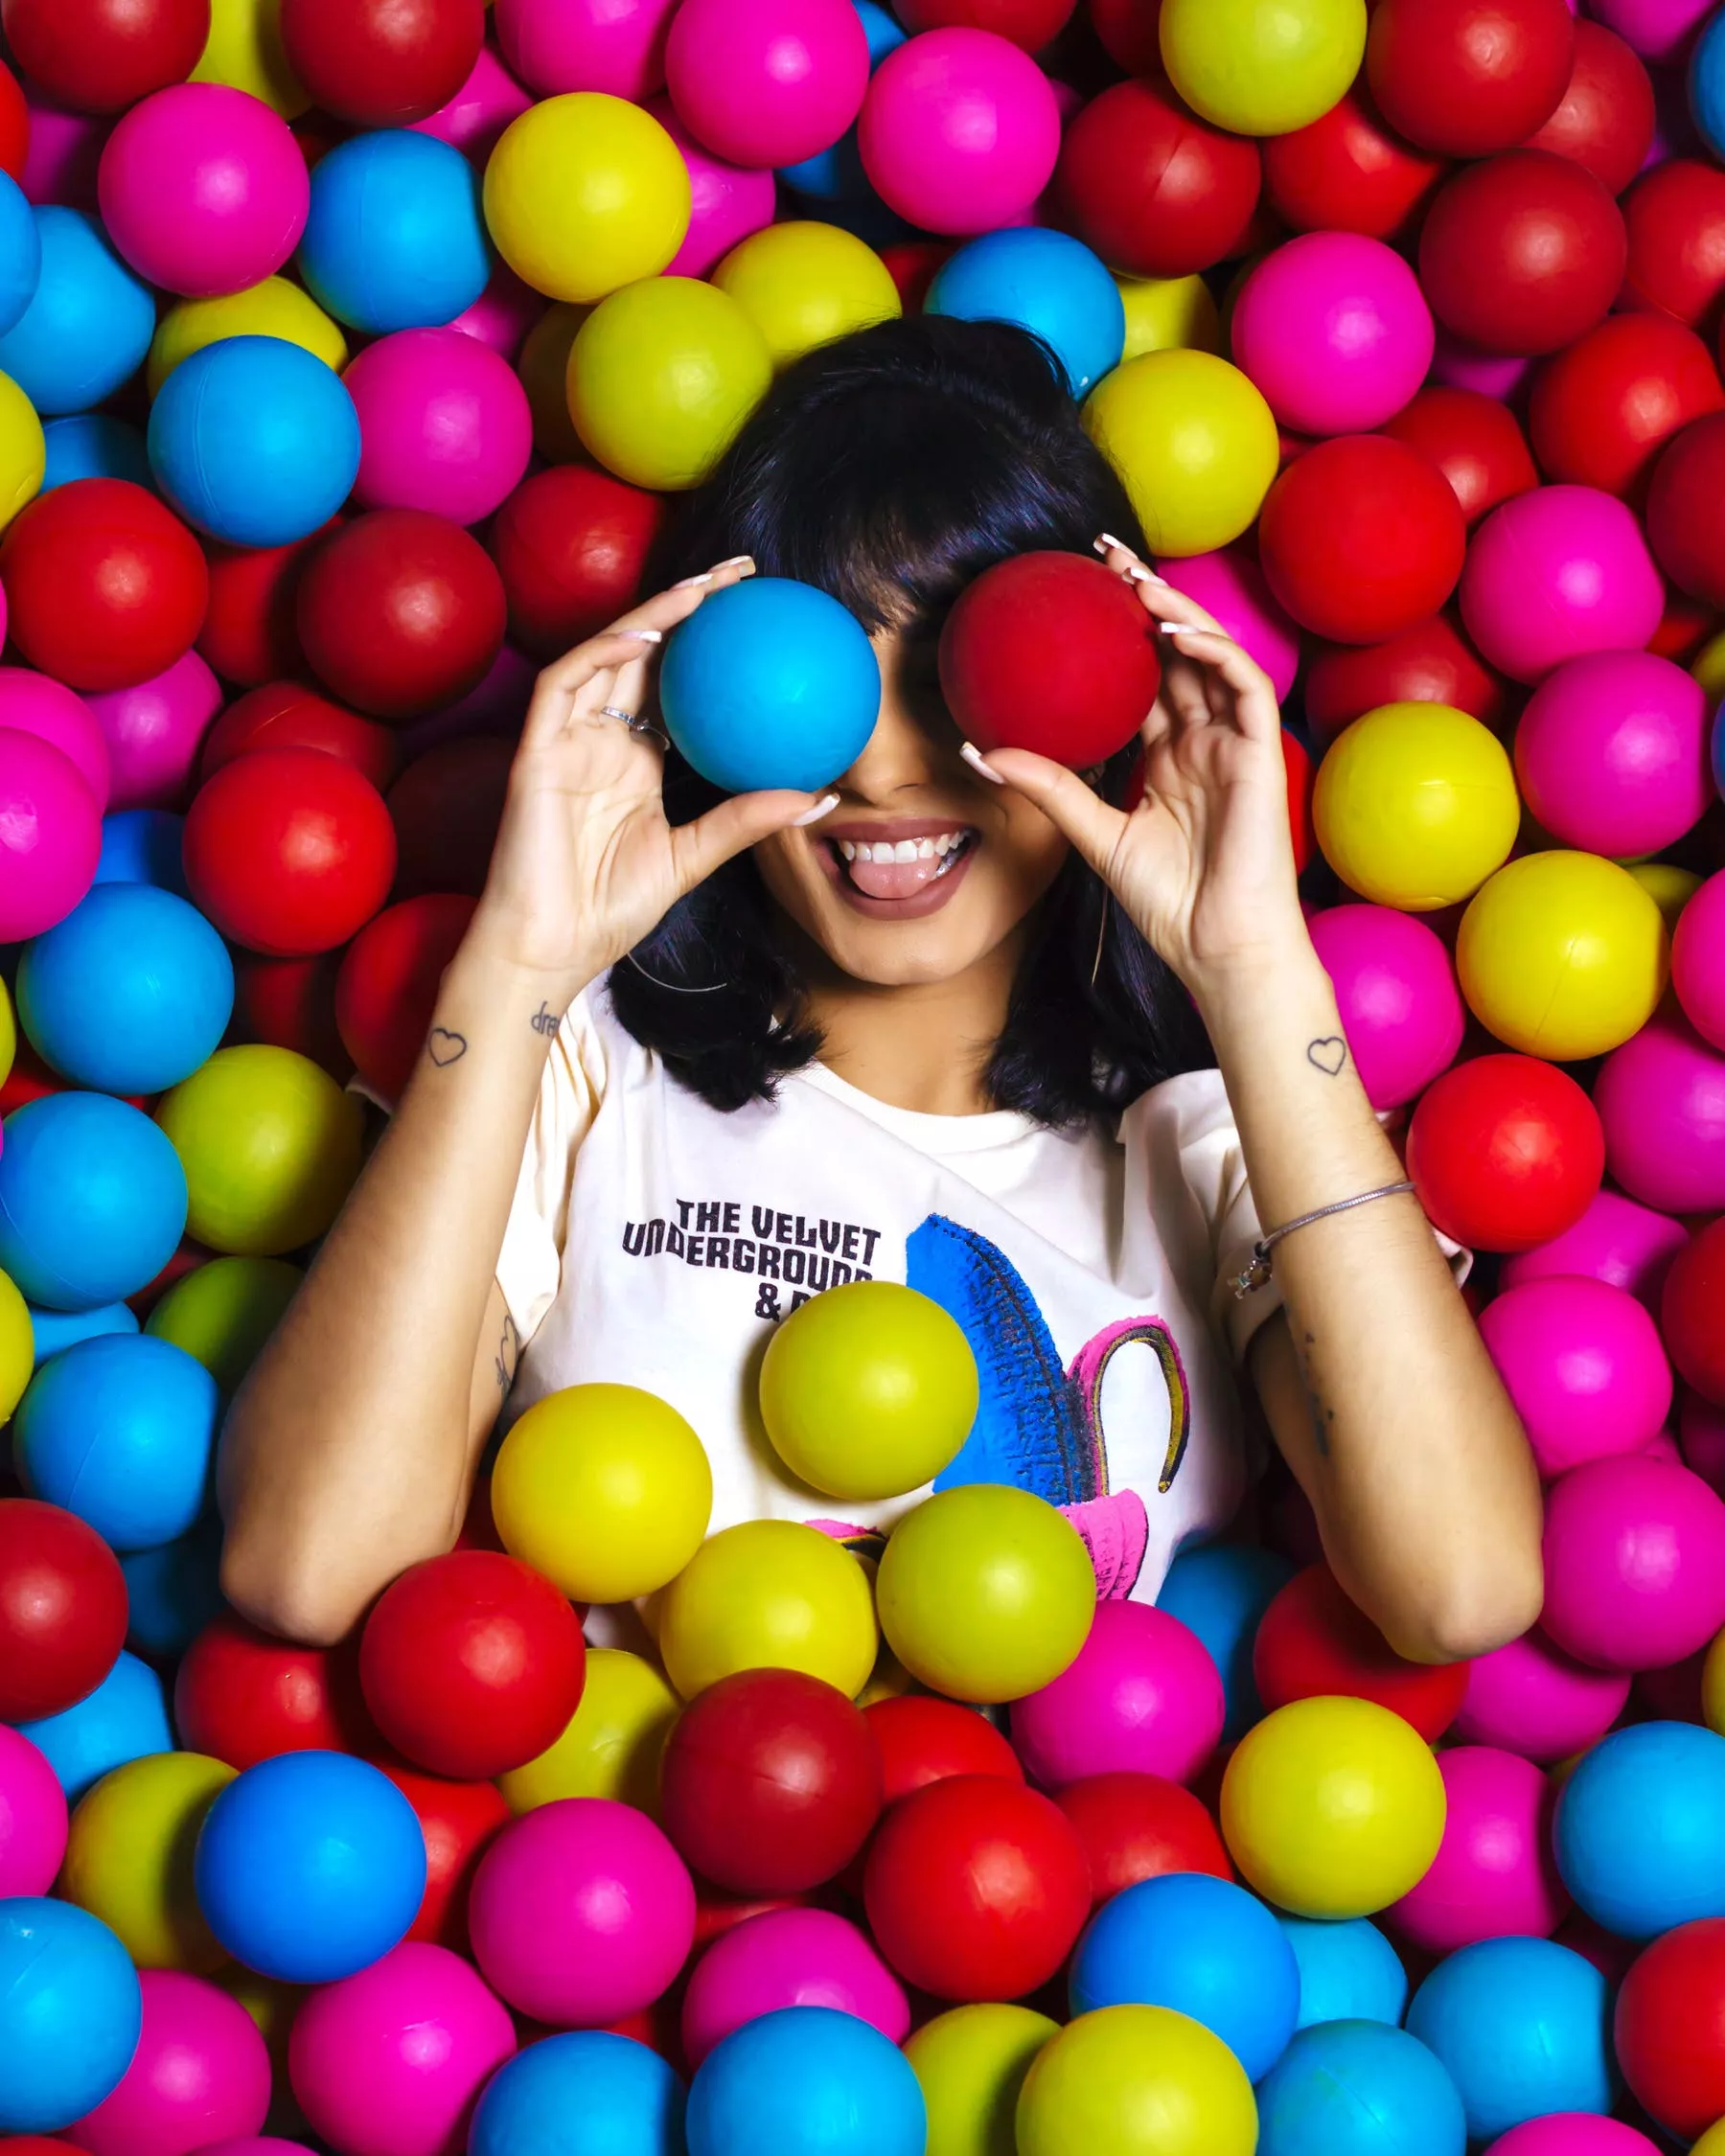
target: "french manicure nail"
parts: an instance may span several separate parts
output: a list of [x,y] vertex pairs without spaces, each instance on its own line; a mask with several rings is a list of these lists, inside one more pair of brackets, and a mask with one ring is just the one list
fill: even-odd
[[1162,622],[1158,625],[1161,633],[1167,635],[1177,635],[1184,633],[1202,633],[1191,625],[1173,622]]
[[1109,550],[1116,549],[1130,552],[1118,539],[1105,530],[1092,544],[1096,552],[1105,555]]
[[713,581],[713,573],[709,571],[689,576],[678,581],[671,588],[678,590],[705,585]]
[[1136,562],[1128,566],[1125,572],[1127,579],[1136,583],[1143,584],[1162,588],[1168,588],[1166,581],[1151,570]]
[[967,740],[961,746],[961,756],[963,761],[986,780],[995,785],[1005,785],[1005,779],[987,763],[979,750]]
[[718,571],[733,568],[753,570],[755,566],[753,557],[746,553],[726,559],[716,565]]
[[828,792],[811,808],[794,819],[793,828],[801,828],[814,824],[828,814],[838,804],[840,796],[835,792]]
[[616,631],[620,636],[657,645],[663,642],[663,633],[656,629],[648,628],[633,628]]

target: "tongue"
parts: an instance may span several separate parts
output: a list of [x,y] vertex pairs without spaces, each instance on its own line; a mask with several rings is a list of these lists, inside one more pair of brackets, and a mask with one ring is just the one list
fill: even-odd
[[882,900],[905,899],[913,896],[932,882],[941,865],[940,857],[919,858],[908,861],[886,861],[857,859],[845,864],[854,886],[865,895]]

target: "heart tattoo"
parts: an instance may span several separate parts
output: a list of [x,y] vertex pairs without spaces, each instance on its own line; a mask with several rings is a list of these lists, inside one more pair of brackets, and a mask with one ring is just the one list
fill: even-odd
[[432,1028],[427,1041],[427,1048],[431,1061],[440,1067],[446,1067],[460,1059],[468,1050],[468,1040],[457,1032],[438,1026]]
[[1306,1051],[1308,1061],[1325,1075],[1336,1076],[1346,1063],[1347,1051],[1346,1041],[1340,1037],[1322,1037],[1309,1043]]

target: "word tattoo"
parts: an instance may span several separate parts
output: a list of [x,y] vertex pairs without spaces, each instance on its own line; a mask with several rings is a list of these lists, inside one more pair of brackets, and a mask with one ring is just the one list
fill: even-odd
[[550,1012],[548,1004],[542,1000],[540,1009],[529,1021],[533,1031],[543,1037],[550,1037],[557,1032],[560,1022],[559,1018]]
[[1335,1422],[1335,1411],[1325,1405],[1319,1391],[1311,1367],[1310,1351],[1316,1344],[1315,1334],[1305,1330],[1298,1354],[1298,1360],[1312,1417],[1318,1451],[1326,1458],[1330,1454],[1329,1429]]
[[506,1314],[494,1366],[499,1391],[503,1396],[507,1394],[514,1381],[518,1365],[521,1344],[518,1329],[512,1316]]
[[427,1051],[434,1065],[442,1068],[453,1064],[467,1053],[469,1043],[464,1035],[441,1026],[434,1026],[428,1035]]
[[1307,1061],[1325,1075],[1333,1077],[1339,1074],[1346,1063],[1348,1051],[1346,1041],[1341,1037],[1322,1037],[1307,1043],[1306,1053]]

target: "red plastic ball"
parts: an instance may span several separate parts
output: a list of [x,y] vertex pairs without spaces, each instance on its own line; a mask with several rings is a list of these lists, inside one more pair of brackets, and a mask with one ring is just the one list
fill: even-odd
[[988,569],[966,588],[949,613],[939,640],[939,677],[945,702],[964,736],[985,752],[1004,746],[1025,747],[1078,769],[1103,762],[1133,740],[1151,711],[1162,682],[1157,624],[1140,604],[1132,585],[1093,559],[1055,550],[1013,556]]
[[113,1668],[127,1629],[127,1594],[118,1559],[93,1528],[71,1512],[37,1500],[0,1498],[0,1722],[29,1721],[59,1713],[92,1692]]
[[1262,143],[1265,198],[1277,217],[1296,232],[1342,230],[1388,240],[1405,233],[1445,172],[1447,161],[1419,151],[1391,132],[1371,104],[1363,83],[1357,82],[1331,110],[1308,126]]
[[1706,1225],[1678,1253],[1666,1278],[1661,1304],[1661,1327],[1666,1348],[1681,1378],[1697,1392],[1716,1405],[1725,1406],[1725,1218]]
[[281,0],[281,37],[288,60],[320,109],[361,127],[404,126],[436,111],[462,90],[478,58],[485,33],[485,0]]
[[1725,2115],[1725,1918],[1709,1917],[1683,1924],[1650,1942],[1633,1961],[1618,1992],[1612,2036],[1617,2060],[1631,2092],[1652,2118],[1687,2142]]
[[1284,725],[1280,736],[1284,759],[1291,840],[1297,873],[1303,873],[1315,855],[1316,837],[1312,805],[1315,789],[1315,767],[1310,753],[1297,734]]
[[15,66],[58,103],[80,111],[113,114],[156,90],[187,80],[202,55],[211,28],[211,0],[0,0],[0,19]]
[[1269,491],[1259,522],[1260,563],[1276,602],[1302,626],[1334,642],[1374,644],[1398,634],[1438,610],[1454,591],[1465,558],[1466,531],[1460,508],[1444,475],[1418,451],[1383,435],[1342,436],[1317,444],[1286,469]]
[[1406,1166],[1427,1216],[1441,1231],[1475,1249],[1508,1254],[1551,1240],[1576,1223],[1598,1193],[1605,1165],[1601,1124],[1589,1097],[1570,1075],[1546,1062],[1526,1056],[1505,1053],[1483,1056],[1446,1070],[1420,1098],[1409,1127]]
[[302,682],[273,679],[240,697],[219,715],[201,743],[200,767],[204,779],[239,758],[264,749],[313,748],[350,765],[381,791],[396,775],[400,755],[397,738],[387,727],[346,711]]
[[513,1817],[509,1804],[492,1781],[450,1781],[386,1760],[380,1768],[408,1800],[420,1821],[426,1849],[426,1886],[420,1909],[406,1936],[465,1953],[469,1950],[468,1903],[472,1876],[487,1846]]
[[1479,157],[1521,144],[1550,119],[1568,88],[1574,60],[1574,22],[1564,0],[1379,0],[1368,32],[1365,73],[1387,122],[1413,144],[1453,156]]
[[1076,0],[896,0],[894,11],[905,29],[913,34],[950,27],[976,29],[1000,35],[1029,53],[1038,53],[1058,35],[1072,14]]
[[32,666],[79,690],[104,691],[134,685],[165,672],[191,649],[204,619],[209,590],[208,565],[196,539],[154,494],[128,481],[91,477],[67,483],[35,499],[14,520],[0,542],[0,574],[10,606],[10,636]]
[[1623,203],[1628,253],[1621,304],[1625,308],[1666,313],[1711,335],[1718,325],[1725,289],[1725,173],[1717,166],[1691,159],[1672,159],[1644,173],[1628,191]]
[[1714,413],[1690,424],[1665,448],[1654,468],[1645,502],[1648,542],[1661,568],[1680,588],[1714,607],[1725,606],[1725,414]]
[[1535,382],[1530,408],[1530,427],[1540,464],[1550,480],[1591,486],[1634,501],[1644,493],[1654,462],[1664,446],[1693,420],[1725,408],[1725,393],[1708,347],[1692,330],[1658,314],[1631,313],[1611,316],[1545,365]]
[[1145,1878],[1194,1871],[1230,1880],[1236,1876],[1214,1820],[1202,1801],[1183,1785],[1155,1775],[1114,1771],[1069,1783],[1055,1794],[1055,1802],[1072,1824],[1084,1848],[1091,1874],[1092,1908]]
[[1603,185],[1583,166],[1543,150],[1517,150],[1466,167],[1438,189],[1426,218],[1418,251],[1419,279],[1436,317],[1455,335],[1485,351],[1520,356],[1542,355],[1569,345],[1604,318],[1622,284],[1628,249],[1622,214]]
[[246,1037],[260,1044],[286,1048],[308,1057],[345,1084],[354,1066],[341,1041],[334,1015],[334,987],[339,962],[338,952],[326,952],[304,958],[276,959],[242,952],[236,958],[236,1007]]
[[225,765],[203,783],[188,813],[183,838],[184,872],[195,902],[227,937],[250,950],[279,957],[306,956],[346,943],[386,902],[397,862],[394,829],[379,791],[352,766],[314,748],[263,748]]
[[1267,1711],[1304,1698],[1337,1695],[1368,1699],[1403,1716],[1429,1744],[1442,1735],[1460,1711],[1467,1687],[1467,1663],[1419,1664],[1395,1654],[1377,1627],[1346,1594],[1325,1564],[1310,1566],[1278,1591],[1262,1617],[1254,1643],[1253,1675]]
[[714,1685],[684,1709],[669,1734],[661,1760],[660,1815],[666,1832],[692,1870],[731,1892],[753,1895],[795,1894],[833,1879],[859,1853],[881,1813],[883,1781],[880,1755],[863,1714],[843,1693],[818,1679],[791,1669],[762,1668],[737,1672]]
[[482,892],[502,814],[514,752],[510,743],[493,736],[472,736],[435,745],[409,765],[391,788],[387,802],[398,838],[397,895],[404,897],[429,891],[461,892],[476,898]]
[[961,1776],[993,1776],[1023,1782],[1024,1770],[1007,1738],[980,1714],[953,1701],[914,1694],[876,1702],[862,1711],[879,1750],[883,1771],[884,1802],[889,1804],[933,1782]]
[[943,2000],[961,2002],[1019,2000],[1055,1976],[1091,1911],[1089,1869],[1076,1830],[1051,1800],[1020,1783],[987,1776],[946,1778],[903,1799],[885,1815],[869,1848],[864,1876],[864,1901],[870,1928],[885,1959],[904,1981]]
[[898,291],[904,315],[920,314],[936,273],[956,249],[952,242],[931,240],[888,242],[877,250]]
[[309,556],[326,535],[319,533],[287,546],[260,549],[232,548],[206,540],[210,584],[209,605],[196,648],[217,675],[242,687],[256,687],[294,673],[302,665],[295,613],[299,576]]
[[300,1647],[266,1635],[225,1609],[195,1639],[179,1663],[173,1693],[173,1722],[183,1748],[220,1759],[242,1772],[266,1758],[307,1750],[369,1751],[378,1743],[361,1699],[351,1647]]
[[1614,195],[1621,195],[1641,171],[1652,141],[1656,121],[1655,102],[1651,80],[1640,57],[1623,39],[1600,24],[1577,19],[1574,31],[1574,57],[1569,84],[1554,112],[1524,146],[1566,156],[1586,167]]
[[1126,75],[1140,76],[1161,71],[1160,34],[1161,0],[1086,0],[1090,22],[1106,53]]
[[21,184],[27,160],[30,129],[30,112],[22,88],[12,70],[0,62],[0,169]]
[[535,1759],[564,1731],[579,1703],[585,1680],[585,1647],[575,1609],[547,1580],[516,1558],[481,1550],[457,1551],[415,1565],[397,1579],[375,1605],[360,1638],[359,1675],[367,1706],[387,1741],[415,1765],[455,1779],[488,1779]]
[[335,984],[335,1017],[342,1043],[362,1079],[386,1101],[396,1101],[403,1091],[423,1051],[443,975],[466,933],[476,902],[465,895],[426,894],[386,907],[357,934],[343,959]]
[[313,556],[300,581],[295,613],[302,646],[312,670],[339,700],[374,716],[398,720],[458,701],[480,682],[502,646],[507,611],[503,585],[494,564],[471,534],[444,518],[417,510],[378,510],[342,526]]
[[507,597],[511,631],[518,645],[538,654],[550,657],[597,633],[635,603],[640,594],[648,553],[665,520],[664,500],[594,469],[571,465],[554,467],[523,480],[497,512],[491,543]]
[[1304,688],[1306,719],[1315,736],[1324,744],[1366,712],[1398,701],[1433,701],[1465,711],[1495,730],[1506,722],[1513,702],[1508,683],[1479,657],[1451,612],[1430,616],[1394,637],[1371,646],[1328,645],[1313,655]]
[[1385,424],[1381,431],[1419,451],[1441,471],[1455,494],[1469,529],[1503,502],[1538,486],[1539,478],[1529,445],[1515,417],[1505,403],[1476,391],[1435,384],[1423,390]]
[[1201,271],[1244,249],[1262,184],[1261,161],[1256,142],[1210,126],[1188,109],[1160,73],[1113,86],[1089,103],[1066,127],[1053,187],[1073,232],[1115,268],[1134,275],[1166,277]]

